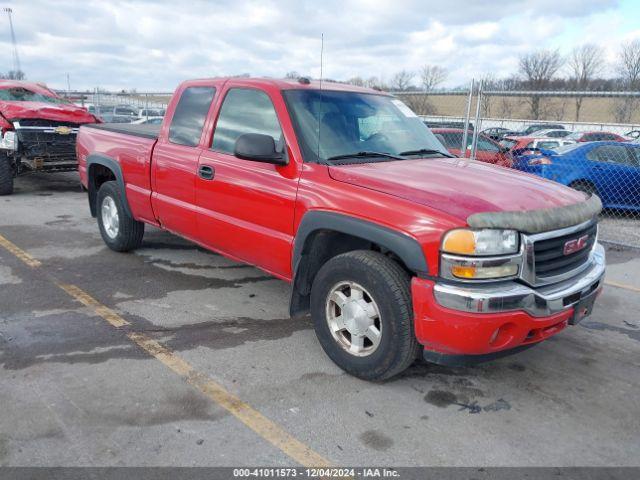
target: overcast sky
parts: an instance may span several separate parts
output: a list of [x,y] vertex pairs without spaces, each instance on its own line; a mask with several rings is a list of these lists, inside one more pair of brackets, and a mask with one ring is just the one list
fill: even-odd
[[[560,48],[564,53],[582,42],[593,42],[605,47],[609,60],[614,61],[620,42],[640,37],[640,0],[441,0],[435,1],[307,0],[260,1],[226,0],[171,2],[100,0],[3,1],[1,6],[11,6],[22,68],[29,80],[42,81],[55,88],[66,88],[66,74],[70,75],[71,89],[106,88],[170,91],[183,79],[249,73],[253,76],[281,77],[291,69],[313,77],[319,76],[320,36],[325,33],[324,77],[337,79],[377,76],[388,80],[399,69],[417,70],[422,64],[437,64],[447,68],[450,74],[445,86],[454,87],[489,72],[497,76],[508,76],[516,71],[518,55],[539,47]],[[4,53],[0,71],[11,69],[9,24],[5,14],[2,18],[0,40]]]

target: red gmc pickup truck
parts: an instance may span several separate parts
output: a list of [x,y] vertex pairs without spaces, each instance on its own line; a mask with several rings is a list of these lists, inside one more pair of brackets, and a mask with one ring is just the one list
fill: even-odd
[[145,223],[163,228],[221,254],[258,267],[292,284],[290,312],[293,318],[311,314],[317,336],[327,355],[345,371],[367,380],[384,380],[406,369],[421,352],[427,361],[451,365],[463,365],[495,358],[527,348],[559,332],[589,314],[602,287],[605,268],[604,251],[597,241],[597,216],[601,209],[600,199],[539,178],[494,165],[452,157],[419,118],[402,102],[386,93],[333,83],[319,84],[304,78],[297,81],[232,78],[187,81],[177,88],[161,127],[93,124],[79,128],[77,150],[81,180],[88,191],[89,205],[106,244],[115,251],[128,251],[141,245]]

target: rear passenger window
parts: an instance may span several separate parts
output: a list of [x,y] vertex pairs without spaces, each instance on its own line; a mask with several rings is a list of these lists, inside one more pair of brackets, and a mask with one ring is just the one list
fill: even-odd
[[169,141],[172,143],[189,146],[195,146],[199,143],[205,120],[215,93],[215,88],[209,87],[189,87],[184,90],[178,103],[171,122],[169,133]]
[[242,135],[248,133],[256,133],[272,136],[277,146],[281,143],[282,131],[273,104],[267,95],[262,91],[250,89],[231,89],[225,97],[215,129],[212,147],[213,150],[233,154],[236,140]]
[[593,149],[586,155],[589,160],[611,163],[624,164],[632,163],[629,159],[627,149],[621,145],[603,145],[605,146],[600,146]]

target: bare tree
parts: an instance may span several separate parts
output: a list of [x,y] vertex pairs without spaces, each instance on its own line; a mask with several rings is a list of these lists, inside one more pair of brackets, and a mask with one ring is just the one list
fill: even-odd
[[614,101],[610,106],[610,110],[613,115],[615,122],[620,123],[630,123],[632,116],[636,109],[637,99],[633,98],[619,98]]
[[357,76],[355,77],[350,78],[352,79],[347,80],[347,83],[353,85],[362,87],[365,86],[365,82],[361,77]]
[[25,80],[26,76],[24,72],[20,70],[14,71],[16,70],[11,70],[4,74],[0,74],[0,79],[21,80]]
[[301,77],[301,75],[296,71],[290,71],[285,74],[285,78],[288,79],[297,79]]
[[503,117],[508,119],[513,118],[514,110],[517,108],[513,99],[517,97],[512,97],[501,96],[499,99],[499,115]]
[[365,87],[381,90],[388,90],[389,88],[382,80],[375,76],[373,76],[364,81],[364,86],[367,86]]
[[420,70],[419,74],[422,86],[425,91],[431,91],[440,84],[445,81],[448,76],[448,72],[447,69],[440,67],[436,65],[424,65]]
[[[604,56],[602,47],[592,44],[586,44],[574,48],[568,58],[568,67],[570,71],[570,83],[573,88],[578,91],[585,91],[590,89],[592,80],[601,72],[604,66]],[[575,102],[575,122],[579,121],[581,108],[584,98],[582,95],[576,95]]]
[[630,42],[623,44],[619,56],[617,67],[618,72],[622,78],[624,87],[632,90],[636,90],[640,88],[640,40],[635,40]]
[[541,112],[544,118],[559,121],[565,118],[565,114],[567,106],[568,101],[566,97],[547,97],[541,105]]
[[492,73],[486,73],[482,78],[482,85],[483,95],[481,101],[481,116],[486,118],[491,116],[492,95],[486,94],[485,92],[495,91],[498,83],[494,74]]
[[[640,89],[640,40],[635,40],[623,44],[620,51],[617,64],[616,69],[620,78],[620,87],[627,90],[636,91]],[[638,106],[638,99],[634,98],[620,98],[615,101],[611,108],[613,114],[616,121],[620,123],[629,123]]]
[[[520,56],[519,63],[521,73],[524,77],[524,81],[526,88],[538,92],[547,89],[556,74],[562,65],[562,57],[557,50],[541,50]],[[539,119],[540,113],[540,95],[532,95],[529,100],[531,115],[533,119]]]
[[415,75],[414,73],[406,70],[401,70],[395,74],[392,78],[390,83],[390,87],[394,90],[399,91],[404,91],[409,89],[412,85],[412,81]]
[[416,114],[421,115],[430,115],[435,114],[435,109],[429,99],[427,95],[417,92],[412,92],[410,93],[406,93],[401,96],[402,101],[412,109]]

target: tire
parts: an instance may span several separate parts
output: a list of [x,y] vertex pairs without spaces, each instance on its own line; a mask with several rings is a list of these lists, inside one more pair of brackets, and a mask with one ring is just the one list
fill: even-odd
[[4,196],[13,194],[14,189],[14,179],[13,170],[9,156],[0,156],[0,196]]
[[126,213],[122,196],[116,181],[108,181],[101,185],[97,197],[97,219],[101,235],[106,245],[111,249],[118,252],[125,252],[133,250],[137,248],[141,245],[144,234],[144,223],[137,221]]
[[596,194],[597,196],[597,190],[594,185],[587,181],[581,180],[577,180],[579,181],[572,182],[569,186],[574,189],[581,192],[591,195]]
[[[410,276],[396,263],[379,252],[360,250],[346,253],[334,257],[324,264],[314,279],[311,292],[311,314],[317,338],[327,355],[343,370],[361,379],[380,381],[393,377],[406,369],[416,358],[420,347],[414,335],[412,302],[410,292]],[[378,331],[379,337],[367,333],[360,347],[360,336],[365,329],[369,332]],[[351,328],[341,328],[346,317]],[[366,325],[372,321],[375,331]],[[341,301],[344,309],[338,306]]]

